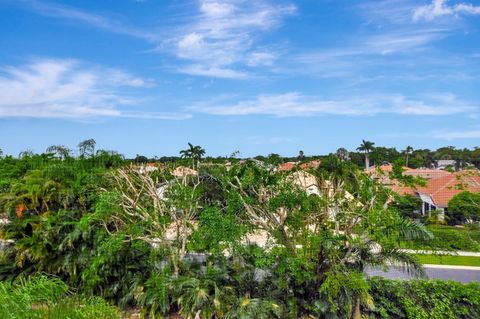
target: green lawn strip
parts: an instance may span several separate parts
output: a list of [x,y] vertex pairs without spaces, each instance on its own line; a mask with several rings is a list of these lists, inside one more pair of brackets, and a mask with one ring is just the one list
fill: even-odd
[[476,266],[480,267],[480,257],[465,256],[445,255],[418,254],[415,254],[416,258],[418,259],[420,263],[425,264],[453,265],[470,266]]

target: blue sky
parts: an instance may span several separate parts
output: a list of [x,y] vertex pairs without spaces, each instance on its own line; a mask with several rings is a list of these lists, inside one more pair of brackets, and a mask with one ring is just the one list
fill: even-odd
[[73,148],[81,139],[94,138],[99,148],[115,149],[129,156],[140,154],[150,156],[174,155],[189,142],[202,145],[211,156],[226,155],[239,150],[243,157],[274,152],[284,155],[296,155],[301,148],[307,155],[334,152],[339,146],[354,150],[364,138],[386,146],[424,148],[435,148],[446,145],[469,147],[480,145],[480,1],[454,0],[386,0],[358,1],[336,0],[92,0],[74,1],[0,0],[0,147],[6,153],[15,155],[25,148],[40,152],[51,144],[63,144]]

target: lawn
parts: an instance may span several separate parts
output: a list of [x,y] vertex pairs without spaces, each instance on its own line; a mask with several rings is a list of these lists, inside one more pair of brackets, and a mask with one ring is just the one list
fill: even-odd
[[472,266],[476,266],[480,267],[480,257],[463,256],[441,255],[418,254],[414,256],[416,256],[419,261],[423,264],[451,265]]

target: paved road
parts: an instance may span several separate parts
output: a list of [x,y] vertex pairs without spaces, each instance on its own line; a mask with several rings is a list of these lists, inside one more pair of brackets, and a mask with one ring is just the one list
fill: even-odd
[[[453,267],[444,268],[440,266],[437,265],[433,266],[425,266],[425,270],[429,278],[434,279],[452,280],[460,282],[480,281],[480,267]],[[412,277],[405,273],[397,270],[391,269],[387,272],[383,272],[382,270],[376,270],[370,269],[366,271],[368,276],[381,276],[390,279],[411,279]]]

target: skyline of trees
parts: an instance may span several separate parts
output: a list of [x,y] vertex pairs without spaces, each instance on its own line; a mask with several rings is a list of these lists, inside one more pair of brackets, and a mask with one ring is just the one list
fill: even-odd
[[[453,146],[444,146],[434,150],[423,148],[415,149],[411,146],[407,146],[403,151],[394,147],[376,146],[374,142],[363,140],[360,146],[355,150],[349,150],[343,147],[339,147],[336,152],[328,154],[308,154],[301,150],[296,156],[284,156],[274,153],[252,157],[241,157],[238,151],[234,152],[235,156],[231,155],[221,156],[208,156],[205,149],[199,145],[194,145],[190,143],[187,149],[180,151],[179,155],[168,156],[162,155],[150,157],[141,154],[128,158],[116,151],[100,149],[96,150],[96,140],[88,139],[78,143],[76,152],[67,146],[58,144],[49,146],[43,153],[36,153],[30,149],[25,149],[18,154],[18,158],[49,154],[62,160],[66,160],[75,156],[96,158],[100,155],[108,153],[114,153],[121,157],[138,163],[155,162],[173,162],[186,158],[190,159],[195,167],[199,159],[204,158],[209,161],[239,160],[249,158],[254,158],[275,165],[288,161],[306,161],[324,158],[330,155],[335,155],[345,161],[350,161],[360,167],[366,167],[368,158],[368,166],[394,162],[401,157],[409,168],[434,168],[437,160],[456,160],[456,166],[451,169],[462,169],[469,163],[480,169],[480,148],[457,148]],[[0,157],[16,157],[10,154],[6,154],[0,146]]]

